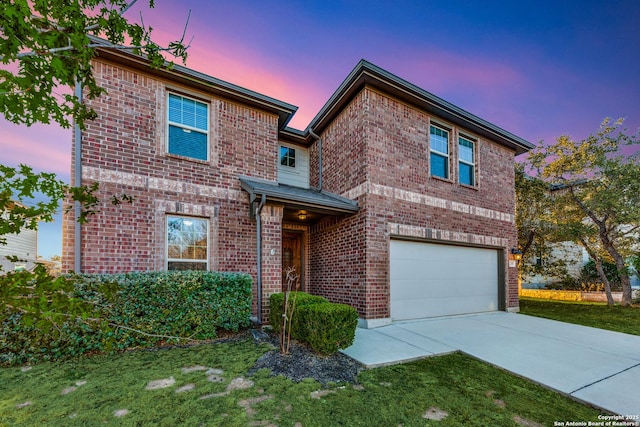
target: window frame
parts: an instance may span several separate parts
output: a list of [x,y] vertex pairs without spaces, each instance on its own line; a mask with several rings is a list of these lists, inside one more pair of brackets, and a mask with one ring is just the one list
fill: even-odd
[[[279,165],[282,166],[293,169],[296,169],[297,165],[296,164],[296,149],[292,147],[280,144],[279,147]],[[287,149],[287,155],[284,156],[282,155],[283,149]],[[283,158],[287,160],[287,164],[283,164],[282,162]],[[290,151],[288,150],[293,150],[293,156],[289,156]],[[292,159],[293,161],[293,165],[289,164]]]
[[[184,94],[173,90],[168,90],[166,98],[166,125],[165,129],[166,133],[166,153],[169,155],[201,162],[209,162],[210,158],[210,137],[211,121],[210,117],[211,113],[211,103],[208,101]],[[170,126],[174,126],[190,132],[194,132],[204,134],[206,135],[206,159],[188,156],[183,154],[173,153],[170,150]],[[181,123],[172,121],[170,118],[170,100],[171,96],[187,99],[203,105],[207,108],[206,119],[206,132],[202,129]]]
[[[429,126],[429,175],[434,178],[446,180],[451,180],[451,167],[450,163],[451,149],[451,130],[441,125],[432,122]],[[436,149],[434,150],[432,136],[433,136],[432,129],[438,130],[442,132],[446,133],[447,145],[447,154]],[[434,173],[432,157],[435,155],[444,158],[446,170],[445,171],[445,177]]]
[[[169,262],[180,263],[180,262],[187,263],[198,263],[206,265],[204,271],[208,271],[210,267],[210,249],[211,245],[210,230],[210,222],[209,218],[195,217],[176,214],[165,214],[164,234],[165,250],[165,267],[166,271],[184,271],[182,270],[169,270]],[[203,221],[206,225],[206,229],[205,233],[206,239],[206,254],[204,259],[169,258],[169,222],[170,218],[179,218],[184,220],[197,221]]]
[[[477,164],[477,153],[476,155],[477,140],[468,136],[463,134],[458,134],[458,180],[459,184],[471,187],[475,187],[477,184],[477,178],[476,174]],[[472,162],[463,159],[460,155],[460,147],[462,140],[471,144],[472,154]],[[471,168],[471,177],[472,181],[470,184],[465,182],[461,181],[460,167],[461,163]]]

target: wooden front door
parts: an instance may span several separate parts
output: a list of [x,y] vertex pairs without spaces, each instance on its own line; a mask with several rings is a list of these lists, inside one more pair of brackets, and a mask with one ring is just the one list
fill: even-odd
[[[302,261],[303,257],[302,233],[298,232],[292,232],[284,231],[282,237],[282,283],[283,291],[287,290],[287,286],[291,286],[289,290],[303,290],[303,283],[304,274]],[[291,275],[287,278],[287,271],[291,271]],[[291,281],[290,285],[287,283]]]

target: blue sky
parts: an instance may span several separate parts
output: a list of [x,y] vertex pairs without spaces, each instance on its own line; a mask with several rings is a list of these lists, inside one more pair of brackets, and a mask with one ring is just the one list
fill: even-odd
[[[155,38],[160,41],[180,38],[190,8],[192,12],[186,38],[194,37],[187,66],[300,107],[290,125],[303,130],[360,59],[365,59],[467,110],[532,142],[549,141],[564,133],[580,140],[594,131],[605,117],[624,117],[626,126],[635,132],[640,123],[640,1],[409,1],[249,1],[219,2],[188,0],[171,2],[158,0],[154,10],[148,10],[143,0],[127,13],[130,20],[138,20],[142,10],[145,23],[154,27]],[[71,132],[55,126],[36,126],[29,128],[12,125],[0,118],[0,156],[3,164],[29,163],[39,170],[56,172],[66,181],[70,175]],[[39,253],[46,258],[61,253],[61,221],[40,226]]]

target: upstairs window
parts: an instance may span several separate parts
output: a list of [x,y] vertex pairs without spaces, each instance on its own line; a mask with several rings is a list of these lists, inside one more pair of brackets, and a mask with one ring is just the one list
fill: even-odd
[[430,172],[432,176],[448,179],[449,177],[449,132],[433,125],[430,128]]
[[189,98],[175,94],[170,93],[168,99],[168,153],[192,158],[205,161],[208,160],[209,118],[209,108],[208,104]]
[[473,186],[475,185],[475,165],[474,142],[464,137],[459,137],[459,182],[466,185]]
[[209,225],[207,220],[189,217],[167,216],[167,270],[208,270],[208,245]]
[[296,168],[296,150],[293,148],[282,146],[280,146],[280,165],[285,166]]

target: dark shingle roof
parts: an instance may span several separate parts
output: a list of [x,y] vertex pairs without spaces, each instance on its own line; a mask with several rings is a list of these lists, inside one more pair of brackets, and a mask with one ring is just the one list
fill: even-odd
[[240,180],[242,188],[251,195],[256,197],[264,195],[269,201],[276,202],[282,202],[289,205],[322,211],[337,213],[353,213],[359,210],[357,202],[343,197],[333,193],[311,189],[300,188],[265,180],[242,176]]

